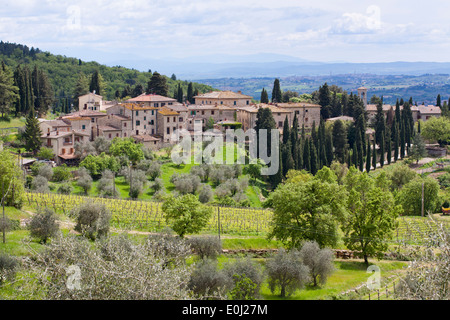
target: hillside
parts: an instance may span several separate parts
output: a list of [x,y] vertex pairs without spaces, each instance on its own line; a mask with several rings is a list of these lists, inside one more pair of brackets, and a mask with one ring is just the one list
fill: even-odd
[[[134,87],[139,84],[146,88],[148,82],[152,74],[151,72],[144,72],[119,66],[114,67],[110,67],[94,62],[88,62],[75,58],[52,54],[35,48],[30,48],[24,45],[0,41],[0,61],[3,61],[14,70],[19,65],[27,65],[31,70],[35,65],[40,69],[47,73],[57,99],[64,98],[72,99],[73,91],[80,74],[90,76],[94,71],[98,70],[103,78],[105,87],[102,94],[106,100],[114,100],[116,90],[122,93],[126,86]],[[175,80],[165,75],[169,89],[169,94],[173,93],[175,87],[180,84],[186,94],[189,81]],[[193,83],[193,88],[203,93],[214,89],[206,84]],[[151,70],[152,66],[149,64],[149,70],[154,72],[158,70]]]

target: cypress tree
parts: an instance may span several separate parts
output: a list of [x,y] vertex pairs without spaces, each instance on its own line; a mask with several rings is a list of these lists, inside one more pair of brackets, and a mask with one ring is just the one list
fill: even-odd
[[95,70],[91,76],[90,82],[89,85],[89,90],[90,92],[94,92],[94,90],[96,94],[100,95],[102,94],[101,89],[101,77],[98,71],[99,70]]
[[375,171],[376,168],[377,162],[377,156],[376,143],[374,138],[373,143],[373,149],[372,158],[373,156],[372,161],[372,165]]
[[333,161],[334,156],[333,147],[332,135],[329,131],[326,135],[326,148],[327,166],[330,166]]
[[36,116],[36,114],[33,108],[31,108],[26,119],[25,130],[23,135],[25,142],[25,147],[27,151],[31,151],[35,156],[41,147],[41,142],[40,138],[42,134],[40,127],[39,122]]
[[277,186],[281,183],[283,178],[282,175],[283,170],[282,159],[282,152],[278,149],[279,150],[274,150],[274,152],[278,152],[279,156],[279,168],[275,174],[268,177],[271,184],[272,190],[276,189]]
[[384,133],[381,137],[380,144],[380,167],[382,168],[384,165],[385,150],[384,143]]
[[387,163],[390,164],[391,164],[392,154],[392,150],[391,141],[390,137],[388,138],[387,139]]
[[303,167],[309,172],[311,172],[311,139],[307,139],[304,143],[303,162]]
[[177,99],[177,100],[179,103],[183,103],[183,90],[180,84],[178,84]]
[[442,106],[441,103],[441,96],[442,95],[438,94],[436,102],[436,106],[441,107]]
[[[357,145],[358,157],[359,165],[359,169],[362,173],[364,169],[364,151],[363,146],[362,139],[359,139],[359,144]],[[359,135],[361,134],[359,133],[358,133]]]
[[195,99],[194,98],[195,94],[194,96],[193,85],[191,81],[188,85],[187,91],[187,95],[186,97],[187,103],[192,104],[193,104]]
[[299,169],[298,164],[298,151],[299,153],[298,144],[298,130],[299,130],[297,117],[294,113],[293,125],[291,130],[290,131],[290,140],[292,148],[292,156],[294,160],[296,170],[297,169]]
[[287,144],[283,145],[282,147],[283,153],[282,151],[283,169],[283,177],[287,177],[286,176],[289,170],[295,169],[295,165],[291,152],[292,147],[291,146],[290,141],[288,141]]
[[394,125],[395,130],[394,143],[394,161],[395,163],[398,159],[399,155],[399,134],[400,136],[398,124],[396,121]]
[[274,80],[274,84],[272,94],[272,101],[273,103],[282,102],[282,94],[280,84],[280,82],[278,78]]
[[304,168],[303,155],[303,144],[304,144],[303,140],[298,140],[297,143],[297,151],[298,149],[297,157],[297,161],[296,165],[297,165],[296,169],[300,170]]
[[318,139],[317,135],[316,124],[314,120],[313,123],[311,131],[311,138],[314,145],[317,150],[318,143]]
[[290,135],[289,124],[288,116],[286,115],[283,127],[283,136],[282,140],[284,145],[286,145],[290,139]]
[[399,124],[401,125],[400,132],[400,158],[403,159],[404,159],[405,155],[405,127],[403,121]]
[[367,143],[366,161],[366,172],[369,173],[371,168],[371,151],[370,140],[368,140]]
[[358,165],[358,151],[356,146],[356,142],[353,146],[352,153],[352,166],[353,164],[356,168]]
[[314,176],[317,173],[318,169],[318,155],[317,150],[313,142],[310,145],[311,150],[310,150],[311,168],[311,172]]
[[265,103],[268,104],[269,102],[268,94],[266,90],[265,89],[264,87],[261,92],[261,96],[260,101],[261,103]]

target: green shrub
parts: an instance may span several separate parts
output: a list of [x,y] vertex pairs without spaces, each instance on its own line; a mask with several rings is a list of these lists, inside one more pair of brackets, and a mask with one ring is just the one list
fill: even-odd
[[47,243],[48,239],[52,237],[56,236],[59,230],[59,226],[57,222],[57,217],[54,211],[48,208],[44,208],[35,215],[32,218],[29,225],[30,233],[31,237],[39,239],[41,243]]
[[16,273],[16,269],[18,265],[18,263],[16,259],[15,258],[3,253],[0,253],[0,285],[4,283],[6,281],[12,281],[14,278]]
[[54,182],[58,182],[67,181],[72,177],[72,175],[66,164],[63,164],[63,165],[53,168],[53,174],[52,179]]

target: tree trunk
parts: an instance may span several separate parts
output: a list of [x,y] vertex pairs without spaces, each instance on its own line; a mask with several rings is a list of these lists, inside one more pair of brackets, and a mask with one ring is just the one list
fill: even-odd
[[365,253],[364,256],[364,262],[367,266],[368,264],[369,266],[368,257]]
[[285,286],[281,286],[281,291],[280,296],[284,298],[286,295]]

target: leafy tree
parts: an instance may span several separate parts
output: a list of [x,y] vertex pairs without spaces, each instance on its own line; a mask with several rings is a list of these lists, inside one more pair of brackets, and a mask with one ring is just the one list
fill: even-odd
[[116,173],[119,169],[119,163],[116,158],[108,155],[104,153],[100,154],[102,155],[96,156],[88,155],[82,162],[81,160],[80,167],[86,168],[90,172],[91,176],[98,177],[101,173],[107,169]]
[[[149,94],[155,94],[163,96],[168,96],[168,87],[166,82],[166,78],[161,75],[157,72],[155,71],[147,85],[146,93]],[[189,100],[189,95],[188,98]]]
[[421,133],[424,138],[429,140],[438,142],[441,146],[441,147],[448,143],[450,139],[450,119],[446,117],[432,117],[432,118],[423,123],[422,133]]
[[390,179],[393,190],[400,190],[403,186],[407,184],[415,178],[417,177],[417,173],[413,170],[408,167],[407,165],[402,164],[400,165],[394,166],[393,170],[389,172],[389,179]]
[[284,298],[288,295],[292,294],[295,290],[303,288],[304,285],[309,282],[309,268],[303,264],[297,251],[295,249],[288,252],[281,248],[276,255],[267,261],[266,265],[269,287],[273,294],[278,288],[280,291],[280,296]]
[[136,144],[132,138],[114,138],[109,149],[111,155],[118,157],[122,155],[126,155],[133,164],[137,164],[139,161],[144,159],[144,154],[142,148],[140,144]]
[[19,208],[22,206],[24,198],[24,186],[23,175],[21,170],[15,158],[9,151],[5,149],[6,150],[0,150],[0,199],[4,199],[6,206],[13,206]]
[[255,182],[257,181],[255,180],[261,177],[261,173],[262,165],[260,159],[258,159],[256,163],[251,163],[245,166],[244,169],[244,174],[248,174],[253,180]]
[[71,172],[65,163],[63,165],[53,168],[53,172],[52,179],[54,182],[59,182],[68,181],[72,176]]
[[336,244],[339,238],[338,230],[339,222],[345,215],[345,205],[346,197],[343,188],[336,183],[338,182],[331,183],[322,181],[317,177],[304,182],[292,183],[288,182],[278,187],[272,194],[272,205],[274,211],[271,224],[271,230],[268,237],[271,239],[275,238],[281,241],[290,248],[297,247],[305,240],[314,240],[318,242],[320,246],[332,246]]
[[186,195],[175,198],[171,195],[166,199],[162,207],[167,222],[171,227],[180,237],[184,237],[185,234],[190,234],[199,232],[205,227],[212,213],[213,209],[202,204],[195,195],[188,194]]
[[435,213],[436,208],[439,204],[439,183],[433,178],[428,177],[426,178],[416,178],[411,181],[405,185],[403,187],[398,194],[397,198],[397,202],[402,205],[402,206],[406,215],[421,215],[422,207],[422,183],[424,186],[424,213]]
[[37,156],[39,159],[50,160],[54,158],[55,156],[55,155],[52,148],[43,147],[42,146],[40,150],[37,155]]
[[23,137],[25,141],[25,146],[26,150],[32,152],[35,156],[40,149],[42,144],[40,138],[42,134],[40,127],[39,122],[33,109],[31,109],[26,119],[25,130]]
[[54,211],[48,208],[44,208],[32,217],[29,225],[30,233],[31,237],[39,239],[43,244],[47,243],[48,239],[56,236],[59,230],[59,226],[57,222],[57,217]]
[[351,167],[345,179],[345,184],[347,188],[348,194],[347,208],[350,213],[343,224],[343,230],[345,234],[344,242],[348,248],[359,252],[368,266],[368,256],[374,256],[381,258],[388,247],[387,239],[389,239],[396,226],[396,219],[402,210],[400,206],[395,205],[394,197],[389,191],[376,186],[375,181],[369,177],[367,173],[362,173]]
[[313,281],[313,285],[316,287],[320,280],[320,284],[324,285],[326,283],[328,276],[332,273],[334,269],[333,265],[334,253],[329,249],[321,249],[317,243],[313,241],[309,241],[304,243],[299,253],[302,262],[309,268],[310,276]]
[[215,123],[214,118],[210,116],[206,123],[205,130],[210,130],[214,129],[214,125]]

